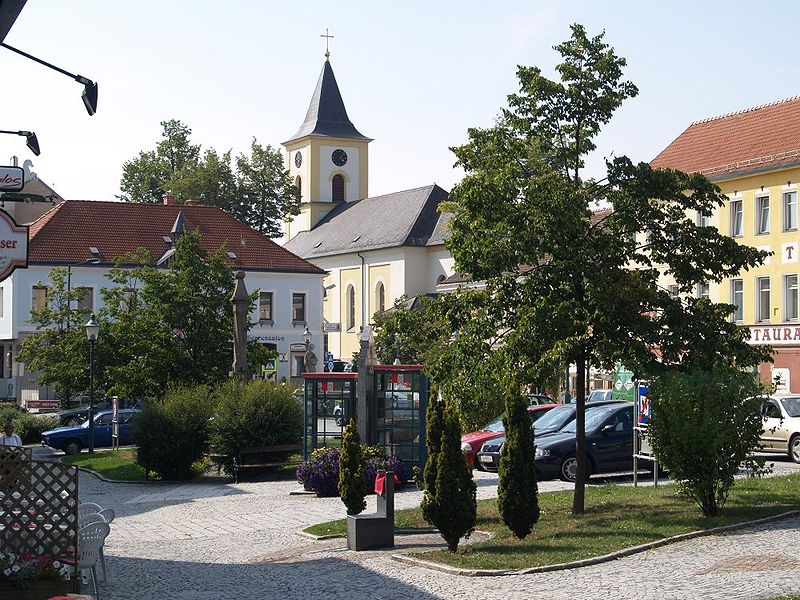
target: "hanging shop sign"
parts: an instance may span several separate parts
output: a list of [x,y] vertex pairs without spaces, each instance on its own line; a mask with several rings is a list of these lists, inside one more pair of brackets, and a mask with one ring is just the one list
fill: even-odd
[[24,172],[21,167],[9,166],[0,166],[0,192],[17,192],[22,190],[24,185]]
[[16,268],[28,268],[28,227],[17,225],[13,218],[6,212],[0,209],[0,281],[4,280],[10,276]]

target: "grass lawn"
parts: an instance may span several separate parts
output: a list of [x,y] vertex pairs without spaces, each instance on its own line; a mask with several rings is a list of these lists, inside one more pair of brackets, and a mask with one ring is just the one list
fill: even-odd
[[[479,501],[476,529],[493,533],[495,537],[484,542],[462,546],[455,555],[445,550],[414,554],[420,558],[463,568],[492,569],[519,569],[585,559],[679,534],[752,520],[793,510],[800,510],[800,474],[784,477],[738,480],[721,514],[713,518],[703,518],[698,507],[690,501],[678,495],[674,486],[663,486],[658,489],[626,486],[586,486],[586,513],[576,517],[571,515],[572,492],[544,493],[539,496],[541,516],[532,533],[525,540],[516,540],[499,518],[496,499]],[[395,519],[396,527],[430,527],[423,519],[419,509],[396,511]],[[316,535],[346,534],[346,521],[340,520],[311,527],[305,530]]]
[[144,469],[135,463],[135,449],[119,449],[121,450],[97,451],[92,454],[85,452],[69,456],[63,456],[62,462],[95,471],[110,479],[119,480],[142,481],[146,479]]

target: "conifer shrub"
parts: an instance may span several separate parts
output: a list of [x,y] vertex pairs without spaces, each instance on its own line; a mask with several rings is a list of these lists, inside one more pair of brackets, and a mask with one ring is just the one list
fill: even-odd
[[356,515],[362,512],[366,507],[366,500],[367,490],[364,476],[365,468],[364,453],[360,441],[357,425],[355,419],[351,418],[343,430],[342,448],[340,454],[340,468],[338,484],[339,497],[346,506],[348,515]]
[[499,466],[498,508],[503,521],[517,538],[522,539],[532,532],[533,525],[539,520],[538,489],[535,468],[535,453],[532,424],[527,408],[528,401],[519,394],[518,388],[510,386],[506,392],[505,411],[503,418],[506,440],[502,447]]
[[438,456],[441,450],[443,417],[443,402],[439,394],[438,388],[431,386],[428,404],[426,410],[426,442],[427,456],[421,480],[417,483],[424,491],[421,507],[423,517],[429,524],[434,525],[438,519],[438,512],[439,508],[437,490]]

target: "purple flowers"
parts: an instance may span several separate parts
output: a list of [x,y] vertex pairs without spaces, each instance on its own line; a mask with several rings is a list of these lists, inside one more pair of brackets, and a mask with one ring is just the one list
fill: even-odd
[[[325,448],[315,450],[307,461],[300,465],[297,470],[297,480],[307,488],[315,491],[320,497],[331,497],[338,496],[338,489],[340,454],[340,448]],[[373,493],[375,480],[378,469],[392,470],[401,483],[396,487],[401,487],[409,478],[409,471],[407,466],[400,458],[383,454],[381,450],[373,448],[365,449],[365,455],[372,457],[366,460],[365,471],[365,482],[369,493]]]

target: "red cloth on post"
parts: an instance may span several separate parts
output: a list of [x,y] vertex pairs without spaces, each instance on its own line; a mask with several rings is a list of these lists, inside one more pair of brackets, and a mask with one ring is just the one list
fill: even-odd
[[376,494],[383,495],[385,487],[385,474],[379,474],[376,476],[374,490]]

